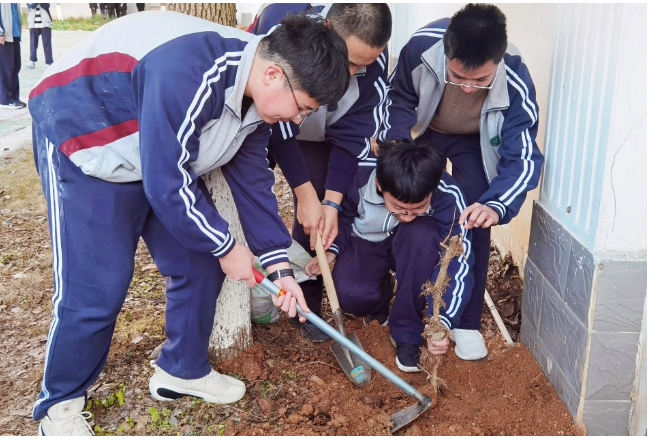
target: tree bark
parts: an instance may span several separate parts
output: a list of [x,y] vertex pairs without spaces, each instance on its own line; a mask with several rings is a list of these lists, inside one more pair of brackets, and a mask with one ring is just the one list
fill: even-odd
[[167,3],[167,10],[179,12],[197,17],[220,24],[236,27],[236,3]]
[[[250,298],[250,290],[244,282],[226,278],[217,301],[214,325],[210,339],[209,350],[211,357],[219,361],[224,361],[230,359],[251,346],[253,342],[252,338],[250,316],[251,307]],[[246,245],[237,209],[233,199],[231,191],[220,169],[216,169],[203,176],[205,182],[219,213],[229,224],[229,230],[233,237],[238,243]],[[167,10],[184,13],[214,22],[230,26],[236,26],[236,3],[167,3]],[[201,137],[201,143],[207,144],[217,140],[211,136],[208,129]]]

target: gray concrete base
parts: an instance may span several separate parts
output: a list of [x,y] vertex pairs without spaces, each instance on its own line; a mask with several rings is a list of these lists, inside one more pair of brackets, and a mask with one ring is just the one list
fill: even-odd
[[529,251],[525,269],[525,282],[523,296],[521,339],[530,349],[575,419],[584,423],[591,435],[627,435],[639,352],[640,334],[645,305],[647,286],[647,261],[624,261],[599,258],[579,243],[574,237],[549,215],[539,203],[534,204]]

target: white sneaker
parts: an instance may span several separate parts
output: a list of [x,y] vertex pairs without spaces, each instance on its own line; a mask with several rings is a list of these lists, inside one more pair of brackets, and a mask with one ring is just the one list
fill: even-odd
[[213,370],[206,376],[198,379],[183,379],[172,376],[157,366],[155,366],[156,371],[150,380],[149,387],[151,394],[156,400],[165,401],[174,400],[184,396],[192,396],[204,399],[207,402],[222,404],[232,403],[242,399],[245,394],[246,389],[245,384],[241,381],[226,375],[222,375]]
[[453,329],[453,335],[452,339],[456,342],[455,351],[456,355],[461,359],[466,360],[478,360],[487,356],[488,352],[482,334],[477,330]]
[[24,68],[30,69],[34,69],[35,67],[35,63],[33,62],[29,62],[24,65]]
[[85,397],[83,396],[77,398],[61,402],[52,406],[48,409],[47,414],[40,422],[38,433],[39,436],[94,436],[93,431],[87,421],[92,415],[88,411],[83,411],[85,404]]

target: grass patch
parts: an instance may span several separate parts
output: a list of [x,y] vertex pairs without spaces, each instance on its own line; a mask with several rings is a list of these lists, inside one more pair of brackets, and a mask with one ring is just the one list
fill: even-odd
[[105,19],[102,14],[98,13],[89,18],[69,18],[62,20],[53,20],[52,25],[52,30],[74,30],[93,31],[105,24],[115,19],[113,18]]

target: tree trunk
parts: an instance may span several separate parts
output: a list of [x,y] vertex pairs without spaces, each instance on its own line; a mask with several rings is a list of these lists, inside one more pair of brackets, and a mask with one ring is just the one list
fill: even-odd
[[220,24],[236,27],[236,3],[167,3],[167,10],[179,12],[197,17]]
[[[217,360],[224,361],[233,357],[242,351],[252,346],[250,315],[251,306],[250,301],[250,290],[244,282],[226,278],[218,299],[214,325],[210,339],[209,349],[211,357]],[[205,182],[219,213],[229,224],[229,230],[235,240],[242,245],[246,244],[237,210],[229,186],[219,168],[204,175]],[[236,26],[236,3],[167,3],[167,10],[180,12],[229,26]],[[201,143],[209,143],[217,140],[209,138],[209,130],[201,136]]]

